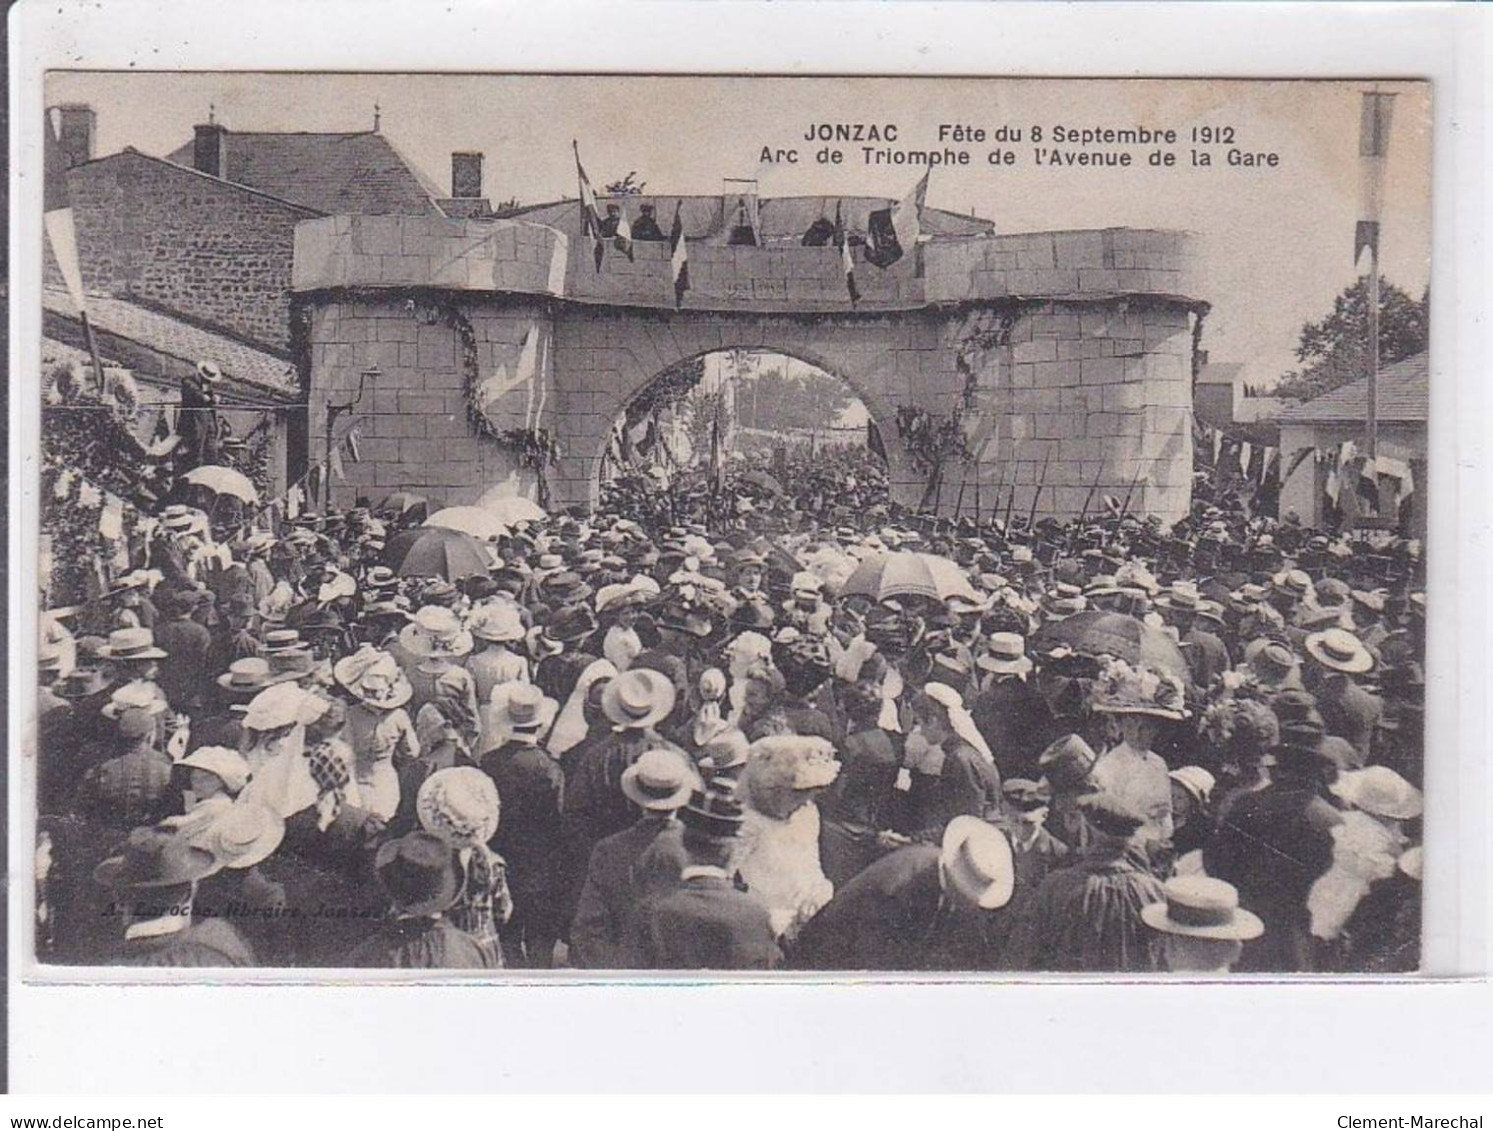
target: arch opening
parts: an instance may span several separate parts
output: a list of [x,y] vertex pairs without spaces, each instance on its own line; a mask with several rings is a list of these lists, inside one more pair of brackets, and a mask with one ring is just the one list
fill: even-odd
[[772,493],[812,496],[835,482],[852,482],[857,506],[873,506],[887,501],[887,455],[879,421],[851,383],[820,365],[771,347],[714,350],[671,365],[643,386],[615,416],[595,472],[602,501],[646,488],[654,491],[730,495]]

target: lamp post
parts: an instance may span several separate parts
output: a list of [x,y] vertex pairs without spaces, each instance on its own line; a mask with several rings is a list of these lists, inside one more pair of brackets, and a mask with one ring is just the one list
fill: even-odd
[[325,457],[323,477],[323,515],[330,512],[331,478],[331,459],[333,448],[333,437],[335,423],[339,416],[356,408],[362,397],[366,381],[379,376],[380,372],[376,365],[360,371],[358,390],[353,399],[347,402],[339,403],[328,402],[326,408],[325,433]]

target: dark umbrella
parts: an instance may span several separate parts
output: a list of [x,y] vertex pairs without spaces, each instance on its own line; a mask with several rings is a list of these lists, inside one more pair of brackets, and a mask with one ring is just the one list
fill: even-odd
[[417,508],[421,511],[417,517],[422,520],[430,508],[430,501],[427,497],[410,492],[401,490],[391,494],[383,500],[378,509],[382,513],[400,517]]
[[1090,657],[1109,655],[1135,666],[1145,666],[1157,671],[1176,676],[1188,684],[1192,683],[1190,669],[1178,645],[1163,631],[1126,614],[1102,610],[1089,610],[1045,625],[1037,632],[1036,643],[1042,651],[1064,644],[1078,654]]
[[740,477],[740,481],[760,488],[780,497],[786,493],[781,483],[769,473],[757,470],[744,472]]
[[440,577],[453,582],[472,576],[485,576],[488,572],[489,560],[482,544],[470,535],[440,528],[426,528],[418,532],[418,536],[409,547],[398,567],[398,572],[404,577]]

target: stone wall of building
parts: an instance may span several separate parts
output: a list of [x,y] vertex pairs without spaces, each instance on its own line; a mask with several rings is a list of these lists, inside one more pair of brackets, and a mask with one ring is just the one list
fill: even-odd
[[[660,245],[641,245],[635,262],[611,255],[601,273],[556,230],[534,224],[395,217],[337,217],[309,222],[298,229],[295,285],[312,307],[312,452],[319,453],[322,405],[356,387],[359,370],[378,366],[364,457],[348,489],[426,489],[448,502],[466,502],[513,474],[513,457],[498,442],[478,437],[466,417],[468,375],[460,333],[442,320],[422,321],[419,304],[398,295],[436,295],[462,312],[477,344],[475,386],[498,394],[487,412],[503,428],[539,423],[555,435],[562,457],[547,474],[556,502],[594,502],[600,462],[618,416],[648,385],[673,364],[719,350],[757,349],[788,354],[844,379],[865,403],[886,444],[893,498],[917,505],[927,480],[897,433],[897,409],[914,405],[940,415],[961,410],[972,459],[947,465],[938,504],[944,512],[990,510],[1014,491],[1014,510],[1064,518],[1079,515],[1089,495],[1133,493],[1131,509],[1173,520],[1186,513],[1190,496],[1193,325],[1199,303],[1191,293],[1188,241],[1177,233],[1113,231],[968,238],[930,245],[887,271],[879,307],[867,293],[855,307],[843,295],[843,274],[813,248],[691,248],[691,273],[705,267],[700,294],[674,310],[666,260],[652,264]],[[603,285],[617,291],[609,302],[596,294]]]
[[[287,348],[295,226],[317,213],[143,154],[127,150],[70,168],[68,179],[85,288],[160,306],[273,348]],[[48,280],[60,286],[60,276],[48,250]]]

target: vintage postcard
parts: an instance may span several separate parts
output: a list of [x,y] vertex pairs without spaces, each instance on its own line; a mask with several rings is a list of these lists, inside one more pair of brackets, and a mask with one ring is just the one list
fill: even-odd
[[40,365],[12,407],[40,415],[37,707],[18,782],[35,823],[32,973],[166,967],[192,980],[353,969],[500,978],[627,976],[1405,975],[1420,970],[1428,470],[1431,86],[1424,82],[52,71],[45,80],[45,182]]

